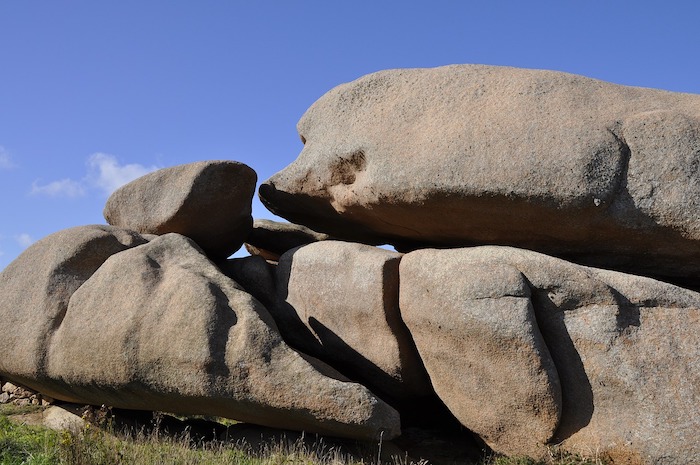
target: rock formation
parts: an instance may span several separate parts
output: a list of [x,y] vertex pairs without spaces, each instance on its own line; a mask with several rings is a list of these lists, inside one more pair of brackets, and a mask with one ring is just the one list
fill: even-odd
[[[200,162],[151,173],[119,190],[108,200],[104,215],[112,226],[86,226],[58,232],[34,244],[0,274],[0,354],[0,382],[4,387],[0,402],[12,401],[17,383],[33,389],[45,398],[126,408],[222,416],[257,424],[364,440],[397,437],[405,444],[429,433],[414,431],[422,420],[453,442],[481,440],[497,453],[542,457],[553,444],[565,451],[611,458],[613,463],[682,465],[700,457],[700,228],[700,96],[625,87],[561,73],[469,65],[423,70],[395,70],[376,73],[332,90],[309,109],[298,125],[305,147],[297,160],[260,187],[261,199],[272,211],[301,224],[256,221],[251,230],[251,197],[256,174],[239,162]],[[243,242],[255,256],[227,259]],[[392,243],[404,254],[371,246]]]
[[35,243],[0,273],[0,313],[2,320],[0,339],[0,353],[13,355],[0,357],[0,374],[5,373],[22,384],[32,387],[35,381],[41,381],[46,375],[47,351],[53,335],[65,316],[71,295],[112,255],[148,241],[137,233],[109,226],[85,226],[64,230],[53,234]]
[[538,326],[526,277],[515,266],[497,261],[471,264],[462,258],[474,249],[455,249],[451,250],[423,250],[410,253],[402,259],[400,273],[401,284],[400,299],[401,314],[413,337],[437,394],[462,424],[481,436],[494,450],[507,454],[540,454],[542,446],[551,439],[559,425],[562,407],[562,398],[559,375]]

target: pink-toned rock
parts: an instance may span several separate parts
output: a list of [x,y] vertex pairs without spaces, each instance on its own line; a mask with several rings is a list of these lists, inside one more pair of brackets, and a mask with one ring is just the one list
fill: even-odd
[[110,224],[145,234],[162,234],[174,232],[190,237],[213,259],[226,258],[240,248],[252,227],[251,202],[257,178],[255,172],[244,164],[232,161],[203,161],[159,170],[137,179],[115,191],[108,200],[104,210],[105,219]]
[[246,248],[251,255],[259,255],[268,260],[277,261],[281,255],[290,250],[297,247],[319,241],[331,239],[327,234],[318,233],[304,226],[291,223],[286,223],[263,219],[256,219],[253,223],[253,228],[246,240]]
[[271,316],[260,303],[220,271],[190,239],[177,234],[165,234],[144,245],[112,256],[73,294],[62,322],[56,330],[47,350],[47,378],[42,386],[55,398],[77,403],[104,404],[119,408],[221,416],[261,425],[360,439],[391,438],[400,433],[398,413],[361,385],[349,382],[325,364],[292,350],[284,343]]
[[[524,334],[536,323],[556,368],[562,395],[560,423],[552,440],[564,450],[577,453],[635,460],[627,463],[680,465],[693,462],[700,454],[700,443],[694,440],[700,425],[700,294],[648,278],[581,266],[534,252],[506,247],[487,246],[450,250],[421,250],[404,255],[401,265],[401,310],[438,393],[460,419],[497,412],[502,404],[518,407],[519,393],[526,392],[533,374],[539,373],[537,363],[524,363],[529,350],[511,335]],[[525,325],[514,310],[519,299],[527,299],[535,315]],[[510,415],[499,415],[504,434],[527,409],[515,408]],[[485,397],[481,411],[460,413],[463,405],[473,401]],[[491,383],[483,383],[484,391],[472,391],[484,372]],[[481,331],[468,332],[470,322],[485,323]],[[509,444],[491,442],[496,449],[514,451]],[[464,390],[452,389],[445,394],[442,384],[465,386]],[[482,358],[475,361],[461,353],[482,352]],[[512,360],[523,360],[523,366],[513,366]],[[518,274],[523,277],[520,286],[516,286]],[[516,372],[531,369],[529,376]],[[460,332],[466,339],[459,343]],[[446,340],[455,340],[453,347]]]
[[0,275],[0,345],[0,375],[31,387],[45,376],[47,349],[54,334],[65,316],[69,301],[75,291],[112,255],[147,242],[142,236],[133,232],[110,226],[93,225],[67,229],[53,234],[35,243],[4,269]]
[[341,238],[374,244],[389,243],[403,250],[434,246],[510,245],[564,257],[587,264],[679,280],[700,290],[700,96],[621,86],[566,73],[477,65],[459,65],[428,69],[402,69],[377,72],[332,89],[309,108],[297,126],[305,145],[297,160],[260,186],[260,197],[271,211],[289,220]]
[[254,255],[247,257],[230,259],[218,262],[217,265],[223,274],[234,280],[238,284],[247,292],[263,304],[266,308],[270,308],[277,301],[276,285],[275,281],[276,265],[270,264],[260,256]]
[[400,254],[367,245],[334,241],[321,241],[291,250],[281,256],[277,270],[277,290],[279,302],[270,308],[285,339],[295,347],[328,363],[350,378],[363,384],[387,400],[402,402],[415,402],[417,398],[433,395],[428,378],[407,329],[401,319],[398,306]]
[[409,253],[402,259],[400,267],[400,302],[401,314],[415,341],[436,393],[460,422],[478,435],[494,450],[503,454],[540,456],[558,427],[562,408],[561,391],[558,374],[538,327],[527,281],[518,269],[507,264],[464,264],[462,258],[470,249],[449,250],[423,250]]

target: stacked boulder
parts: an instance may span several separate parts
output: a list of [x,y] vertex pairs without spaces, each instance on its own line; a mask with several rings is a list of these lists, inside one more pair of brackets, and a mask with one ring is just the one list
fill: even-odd
[[[541,457],[552,444],[575,453],[603,455],[625,463],[687,464],[700,454],[700,212],[700,96],[620,86],[568,74],[497,67],[461,65],[433,69],[379,71],[332,90],[312,106],[298,124],[304,147],[298,159],[259,187],[260,198],[270,210],[298,225],[252,219],[250,206],[257,175],[237,162],[203,162],[160,170],[128,184],[113,194],[104,210],[109,226],[86,226],[59,232],[36,243],[0,274],[0,311],[5,325],[0,330],[0,351],[15,355],[0,360],[0,375],[57,399],[127,408],[224,416],[251,423],[359,439],[396,438],[407,425],[441,419],[458,422],[498,453]],[[227,259],[244,242],[252,257]],[[376,248],[391,243],[399,252]]]

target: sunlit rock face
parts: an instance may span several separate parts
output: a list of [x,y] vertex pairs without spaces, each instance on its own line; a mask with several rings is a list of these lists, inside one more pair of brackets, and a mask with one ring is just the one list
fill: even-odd
[[457,65],[431,69],[405,69],[382,71],[336,87],[314,103],[299,121],[298,130],[305,144],[297,160],[262,184],[259,197],[277,215],[340,238],[376,244],[389,243],[404,251],[426,246],[509,245],[535,250],[592,265],[681,280],[699,288],[700,284],[700,96],[622,86],[559,72],[473,65]]

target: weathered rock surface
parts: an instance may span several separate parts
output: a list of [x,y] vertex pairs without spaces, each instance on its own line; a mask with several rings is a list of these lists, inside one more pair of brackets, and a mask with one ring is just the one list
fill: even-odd
[[[526,279],[537,324],[556,367],[562,391],[562,418],[553,440],[567,450],[589,455],[602,454],[639,463],[683,464],[692,462],[700,453],[700,444],[695,439],[700,427],[700,294],[647,278],[580,266],[534,252],[504,247],[487,246],[454,250],[423,250],[407,254],[402,261],[401,273],[402,313],[422,356],[425,349],[411,319],[416,312],[403,310],[418,287],[431,294],[436,303],[432,308],[426,305],[422,310],[427,313],[446,311],[440,299],[463,304],[461,313],[471,315],[480,308],[470,299],[508,293],[505,279],[488,280],[489,270],[517,269]],[[452,282],[459,283],[449,292],[449,283],[433,278],[431,287],[410,278],[422,265],[421,278],[444,275],[445,263],[452,264],[452,270],[483,270],[483,276],[475,276],[473,280],[450,275]],[[428,359],[423,358],[439,395],[440,391]],[[509,320],[496,327],[494,338],[513,323]],[[454,369],[454,375],[470,376],[471,367],[465,364],[461,373]],[[511,299],[504,299],[499,311],[506,312]],[[432,327],[436,335],[450,330]],[[493,370],[509,365],[495,362]],[[509,393],[516,393],[520,390],[514,387]],[[441,317],[436,315],[434,319],[439,324]],[[480,315],[486,321],[489,315]],[[465,391],[464,396],[475,395]]]
[[56,330],[62,322],[72,295],[111,255],[148,242],[143,237],[133,232],[110,226],[93,225],[71,228],[50,235],[32,245],[0,273],[0,353],[0,374],[30,387],[46,375],[47,349]]
[[376,244],[389,242],[404,251],[428,245],[455,246],[486,244],[511,245],[565,257],[589,264],[656,276],[681,277],[691,286],[700,287],[700,96],[622,86],[558,72],[475,65],[458,65],[438,68],[381,71],[334,88],[315,103],[300,120],[297,128],[306,145],[295,162],[260,186],[260,197],[271,211],[290,220],[341,238]]
[[400,294],[401,314],[414,339],[437,394],[462,424],[482,437],[489,446],[500,453],[538,456],[557,429],[561,413],[561,391],[558,374],[538,327],[526,279],[516,267],[496,262],[487,265],[462,263],[463,249],[438,251],[426,250],[409,253],[403,259],[400,266],[401,287]]
[[252,228],[251,201],[257,179],[255,172],[244,164],[232,161],[203,161],[159,170],[139,178],[115,191],[108,200],[103,214],[109,224],[149,234],[177,233],[190,237],[213,259],[224,259],[239,249]]
[[251,255],[259,255],[268,260],[277,261],[281,255],[290,250],[297,247],[319,241],[331,239],[327,234],[316,232],[304,226],[291,223],[285,223],[271,220],[261,219],[256,219],[253,223],[253,228],[246,240],[246,248]]
[[376,439],[382,431],[387,438],[399,435],[398,413],[364,387],[347,381],[329,367],[289,348],[282,340],[272,318],[262,305],[216,268],[188,238],[177,234],[165,234],[144,245],[112,256],[73,294],[62,322],[47,348],[47,378],[42,387],[58,399],[79,403],[104,404],[119,408],[166,411],[178,413],[224,416],[251,423],[353,438]]
[[277,270],[277,290],[279,302],[271,310],[286,340],[294,347],[327,362],[349,377],[366,385],[374,392],[388,399],[403,401],[433,394],[426,374],[409,333],[401,319],[398,306],[400,254],[366,245],[334,241],[322,241],[291,250],[281,256]]

